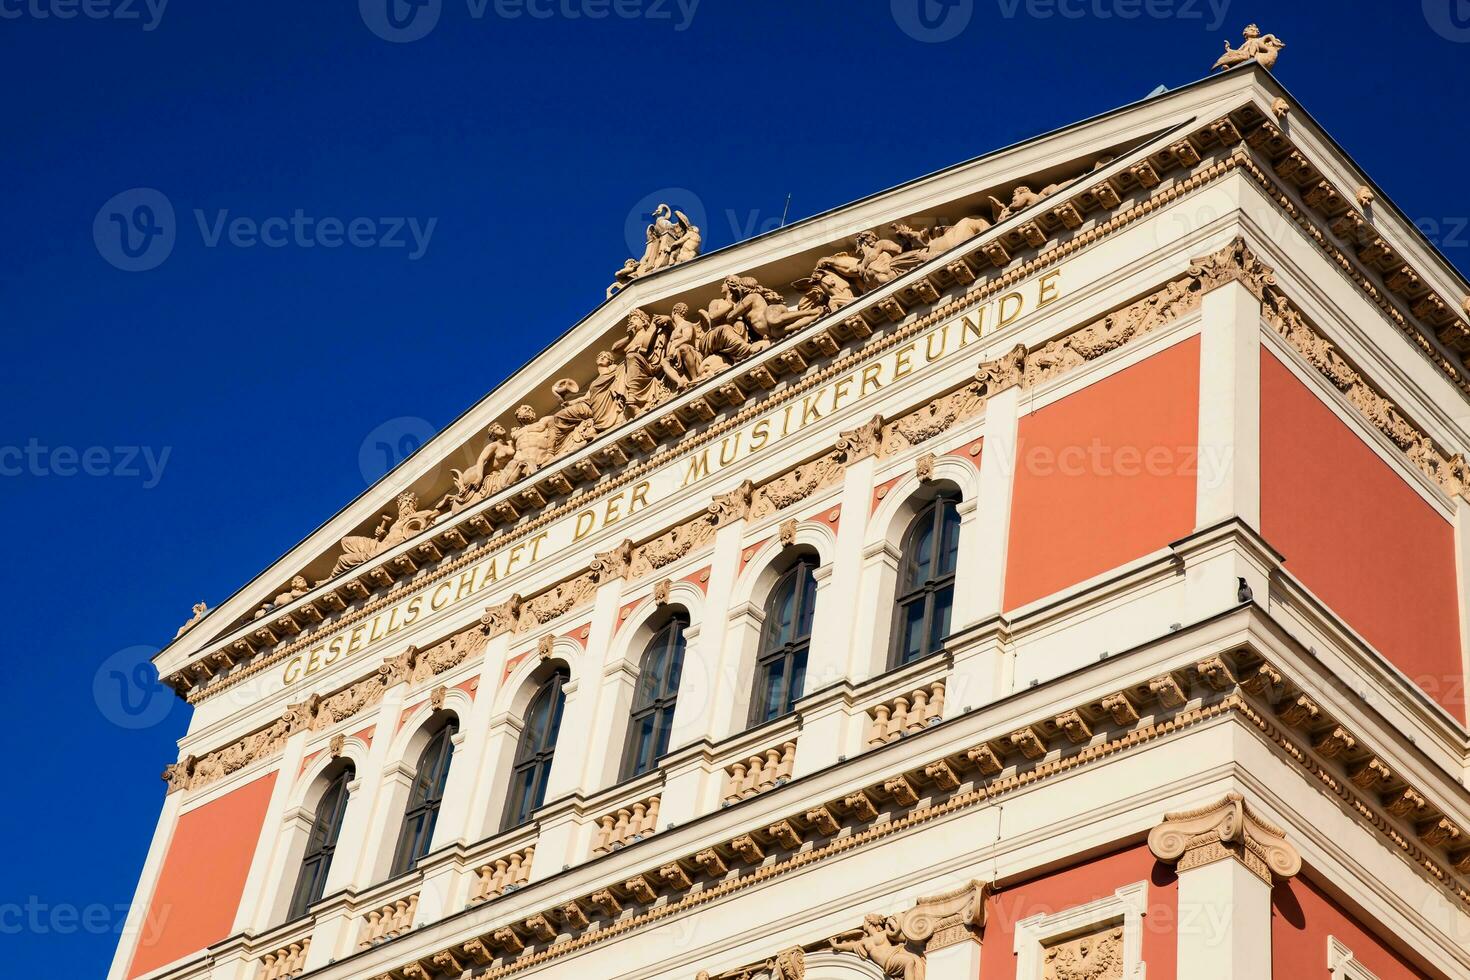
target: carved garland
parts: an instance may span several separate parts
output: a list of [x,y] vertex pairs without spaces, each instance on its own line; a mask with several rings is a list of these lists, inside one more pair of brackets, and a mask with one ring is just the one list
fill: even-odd
[[[1034,760],[1005,735],[790,818],[674,864],[689,871],[671,879],[660,870],[637,876],[629,882],[575,901],[580,915],[570,918],[560,912],[537,914],[450,947],[438,956],[466,956],[489,968],[480,980],[499,980],[837,855],[1233,712],[1246,719],[1469,908],[1470,891],[1423,849],[1258,710],[1246,696],[1263,699],[1281,719],[1292,719],[1312,736],[1318,755],[1341,759],[1341,740],[1313,733],[1325,725],[1329,736],[1342,730],[1322,713],[1294,712],[1302,696],[1269,664],[1243,653],[1233,663],[1220,655],[1204,659],[1191,670],[1176,670],[1062,713],[1088,717],[1100,729],[1111,722],[1115,732],[1099,732],[1078,750],[1056,720],[1042,719],[1020,730],[1040,740],[1043,753]],[[1229,796],[1217,806],[1166,817],[1158,842],[1168,861],[1177,849],[1171,820],[1200,823],[1200,833],[1180,834],[1184,851],[1201,848],[1250,850],[1265,873],[1285,877],[1296,873],[1295,851],[1279,843],[1279,832]],[[924,941],[930,950],[962,940],[966,931],[984,925],[968,911],[984,906],[972,886],[925,903],[956,903],[927,926],[870,916],[861,931],[811,946],[844,949],[862,955],[863,939],[873,955],[904,952],[912,956],[878,963],[894,977],[909,977],[917,956],[893,940]],[[1375,779],[1387,768],[1354,738],[1353,745],[1369,761],[1345,764],[1355,786],[1380,786],[1384,808],[1412,822],[1416,812],[1399,801],[1424,806],[1424,798],[1409,787]],[[1431,816],[1414,834],[1429,847],[1453,849],[1458,839]],[[376,980],[420,980],[425,958],[384,973]],[[1470,875],[1470,850],[1454,857],[1456,870]],[[622,916],[624,900],[646,906],[636,915]],[[959,780],[934,774],[972,773],[969,790]],[[812,836],[831,838],[808,850],[800,848]],[[1153,716],[1144,724],[1139,708],[1155,704]],[[701,888],[694,888],[696,872],[712,876]],[[608,916],[594,926],[583,911]],[[900,783],[917,792],[905,795],[894,790]],[[786,852],[768,863],[767,849]],[[527,950],[536,938],[547,944],[539,950]],[[889,819],[877,820],[881,808],[892,809]],[[561,926],[547,930],[548,915]],[[750,866],[728,874],[741,862]],[[661,894],[675,892],[664,905]],[[838,837],[852,823],[859,827]]]

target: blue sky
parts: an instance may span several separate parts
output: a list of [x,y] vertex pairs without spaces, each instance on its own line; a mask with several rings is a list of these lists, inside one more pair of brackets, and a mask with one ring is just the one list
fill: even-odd
[[[178,0],[0,0],[0,88],[5,126],[0,384],[0,491],[13,518],[5,595],[11,797],[0,818],[11,851],[0,867],[0,956],[13,976],[54,967],[63,948],[68,976],[101,976],[144,857],[187,710],[153,691],[140,667],[202,598],[218,603],[362,490],[387,464],[447,423],[599,302],[612,273],[638,246],[639,214],[664,197],[702,216],[706,251],[776,226],[789,193],[795,219],[1200,77],[1250,20],[1288,41],[1276,74],[1462,270],[1470,270],[1470,123],[1470,1],[1442,0],[1300,4],[1195,0],[600,0],[426,0],[413,18],[388,19],[381,0],[193,2]],[[104,204],[117,196],[139,220],[126,250]]]

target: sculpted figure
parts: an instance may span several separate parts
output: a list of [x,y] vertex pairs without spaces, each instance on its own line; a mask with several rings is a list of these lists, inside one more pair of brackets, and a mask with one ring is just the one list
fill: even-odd
[[885,976],[894,980],[925,980],[925,960],[906,948],[896,923],[877,914],[867,914],[861,932],[848,934],[856,938],[833,937],[831,947],[836,951],[852,953],[871,962],[883,971]]
[[538,418],[534,408],[523,404],[516,409],[515,417],[518,424],[511,430],[510,437],[514,453],[505,468],[504,485],[508,485],[536,471],[550,461],[555,454],[557,433],[554,416]]
[[911,259],[899,260],[905,251],[895,242],[881,238],[874,231],[864,231],[857,236],[856,243],[858,251],[858,271],[861,283],[868,290],[875,289],[892,281],[905,272],[914,267],[917,263]]
[[857,298],[861,278],[860,261],[855,257],[842,252],[818,260],[811,276],[793,283],[794,287],[803,291],[804,295],[797,308],[803,310],[818,310],[824,315],[840,310]]
[[207,603],[199,602],[192,606],[192,617],[181,626],[177,631],[175,635],[175,639],[181,636],[188,631],[201,620],[209,611]]
[[1040,191],[1035,191],[1028,185],[1019,185],[1013,190],[1009,205],[992,196],[989,199],[994,215],[995,223],[1000,223],[1015,214],[1043,200],[1070,185],[1074,180],[1045,185]]
[[434,510],[419,510],[417,494],[407,490],[397,498],[398,516],[384,515],[371,538],[363,536],[349,536],[342,539],[343,554],[339,556],[332,571],[332,577],[357,566],[411,538],[429,527],[434,521],[436,514]]
[[703,366],[704,356],[700,348],[704,330],[699,321],[688,318],[689,306],[681,301],[674,306],[669,317],[655,317],[655,322],[667,335],[667,348],[661,364],[665,378],[677,389],[682,390],[705,376]]
[[614,282],[607,289],[606,294],[609,298],[624,288],[638,276],[639,261],[630,257],[615,274]]
[[952,226],[937,225],[929,230],[915,229],[900,222],[891,226],[897,238],[906,244],[906,253],[917,252],[921,261],[926,261],[968,241],[991,227],[992,223],[984,217],[976,215],[963,218]]
[[682,211],[675,210],[665,203],[660,203],[652,213],[653,221],[646,229],[646,247],[641,259],[627,259],[615,275],[615,282],[608,287],[607,293],[609,297],[636,279],[663,268],[690,260],[699,254],[702,242],[701,232]]
[[[767,341],[777,340],[816,320],[818,313],[788,307],[780,293],[763,286],[754,278],[733,276],[726,279],[724,286],[726,300],[730,305],[724,319],[730,324],[743,323],[751,336]],[[716,305],[711,304],[711,313]]]
[[441,499],[435,509],[442,511],[447,507],[451,514],[455,514],[504,487],[504,471],[514,454],[514,449],[504,425],[497,423],[487,429],[488,441],[473,465],[464,471],[452,470],[451,474],[455,484],[455,490]]
[[612,354],[622,362],[622,388],[629,408],[635,415],[668,399],[669,392],[662,382],[661,360],[666,343],[663,331],[648,313],[641,309],[635,309],[629,314],[626,324],[626,335],[614,344]]
[[253,618],[258,619],[266,615],[270,610],[290,603],[310,590],[310,584],[304,576],[296,575],[291,581],[287,591],[277,595],[272,602],[267,603],[257,610]]
[[1226,70],[1253,60],[1269,71],[1273,67],[1286,44],[1273,34],[1262,35],[1257,24],[1249,24],[1243,32],[1243,44],[1238,48],[1232,48],[1227,40],[1225,44],[1225,52],[1212,67],[1212,70]]

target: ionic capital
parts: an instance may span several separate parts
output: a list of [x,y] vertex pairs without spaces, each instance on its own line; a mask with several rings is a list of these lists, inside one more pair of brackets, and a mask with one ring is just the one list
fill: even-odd
[[1260,817],[1247,805],[1240,794],[1231,792],[1217,803],[1197,809],[1166,814],[1163,822],[1149,833],[1148,846],[1159,861],[1175,865],[1178,873],[1228,858],[1235,858],[1269,886],[1273,881],[1294,877],[1301,869],[1301,856],[1286,839],[1283,831]]

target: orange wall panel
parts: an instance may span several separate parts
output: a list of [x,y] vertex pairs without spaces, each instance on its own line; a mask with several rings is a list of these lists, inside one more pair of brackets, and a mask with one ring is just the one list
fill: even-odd
[[980,980],[1015,980],[1018,960],[1014,953],[1015,923],[1038,914],[1050,915],[1112,895],[1118,888],[1140,881],[1149,881],[1147,913],[1144,918],[1143,956],[1149,980],[1176,980],[1177,943],[1175,927],[1178,913],[1177,879],[1172,869],[1156,862],[1146,846],[1140,845],[1012,885],[989,898],[981,961]]
[[218,942],[230,935],[276,779],[276,773],[270,773],[217,799],[181,814],[170,840],[128,976],[137,977]]
[[1274,976],[1302,980],[1319,977],[1327,979],[1327,945],[1329,936],[1334,936],[1348,947],[1359,962],[1383,980],[1419,980],[1427,976],[1438,978],[1444,974],[1426,972],[1413,966],[1364,927],[1359,920],[1302,875],[1274,887],[1272,895],[1272,959]]
[[1388,465],[1270,352],[1262,351],[1262,534],[1286,558],[1286,569],[1456,718],[1465,718],[1464,677],[1461,656],[1454,526]]
[[1005,606],[1008,610],[1047,596],[1169,544],[1195,530],[1199,418],[1199,339],[1195,336],[1020,419],[1005,589]]

